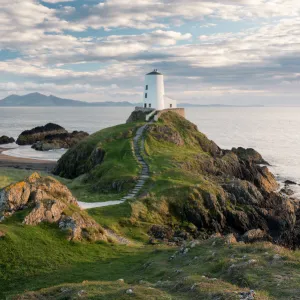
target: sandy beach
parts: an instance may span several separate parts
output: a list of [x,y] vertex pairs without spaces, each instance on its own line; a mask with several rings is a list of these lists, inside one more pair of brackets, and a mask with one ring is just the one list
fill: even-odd
[[9,167],[13,168],[22,169],[45,171],[49,172],[50,171],[55,167],[56,163],[57,162],[45,160],[41,160],[17,157],[9,156],[2,153],[10,149],[0,147],[0,167]]

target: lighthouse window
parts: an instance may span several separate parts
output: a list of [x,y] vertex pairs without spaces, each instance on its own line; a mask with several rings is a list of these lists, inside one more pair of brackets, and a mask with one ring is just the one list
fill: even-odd
[[172,108],[172,104],[170,104],[170,108]]
[[145,98],[147,98],[147,93],[145,93]]
[[148,86],[147,84],[145,90],[148,90]]
[[149,108],[151,108],[151,104],[149,104]]
[[148,107],[147,106],[146,102],[144,105],[144,108]]

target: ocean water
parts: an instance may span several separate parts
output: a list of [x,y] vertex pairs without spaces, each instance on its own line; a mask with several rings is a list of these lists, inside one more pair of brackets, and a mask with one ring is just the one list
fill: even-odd
[[[218,144],[222,149],[229,149],[240,146],[255,148],[272,165],[271,170],[281,181],[289,179],[300,183],[300,107],[204,107],[186,109],[186,117],[199,127],[197,128]],[[16,138],[23,130],[30,129],[36,126],[44,125],[48,122],[54,122],[64,127],[68,130],[83,130],[91,133],[104,128],[125,122],[133,108],[128,107],[116,108],[103,108],[99,107],[87,108],[76,107],[72,108],[0,108],[0,135],[8,135]],[[48,152],[38,152],[26,146],[11,150],[6,154],[27,157],[56,160],[63,154],[64,150]]]

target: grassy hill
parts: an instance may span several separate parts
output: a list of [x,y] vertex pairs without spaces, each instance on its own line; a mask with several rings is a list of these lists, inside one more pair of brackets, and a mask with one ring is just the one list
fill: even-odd
[[[293,203],[287,198],[273,192],[277,187],[276,181],[266,168],[257,165],[262,159],[256,152],[243,150],[227,151],[221,149],[198,130],[195,125],[176,115],[169,113],[163,115],[159,122],[150,124],[145,135],[145,151],[143,155],[150,168],[151,176],[137,198],[116,206],[110,206],[88,210],[88,214],[106,229],[110,229],[131,242],[127,245],[102,242],[69,242],[55,224],[43,223],[37,226],[24,225],[22,221],[28,210],[18,212],[0,224],[0,232],[5,234],[0,240],[0,299],[162,299],[245,299],[252,288],[256,291],[255,299],[299,299],[300,273],[300,253],[272,243],[267,240],[291,246],[297,241],[296,215],[291,209]],[[134,184],[141,169],[132,152],[132,139],[136,131],[143,123],[135,122],[101,130],[67,152],[60,161],[55,172],[58,180],[67,185],[78,200],[89,202],[117,200],[127,193]],[[31,171],[0,168],[0,189],[29,175]],[[249,244],[244,241],[244,233],[259,228],[267,234],[259,241]]]

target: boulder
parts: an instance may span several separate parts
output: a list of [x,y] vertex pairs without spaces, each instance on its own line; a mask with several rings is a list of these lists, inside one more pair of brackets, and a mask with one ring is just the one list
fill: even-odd
[[72,147],[76,145],[82,140],[89,135],[87,132],[79,131],[74,131],[71,133],[64,133],[50,134],[45,136],[42,141],[38,141],[32,145],[32,148],[38,151],[47,151],[57,149],[63,149],[61,148],[67,149]]
[[284,184],[287,185],[297,185],[297,183],[293,181],[289,180],[284,181]]
[[247,149],[240,147],[236,148],[232,148],[232,150],[231,151],[237,155],[240,159],[250,161],[256,164],[262,164],[269,165],[269,163],[263,159],[263,157],[255,150],[251,148],[247,148]]
[[289,186],[286,186],[280,190],[280,192],[288,196],[290,196],[294,194],[295,192],[291,189],[287,187]]
[[67,187],[52,177],[42,177],[38,174],[34,173],[24,181],[12,184],[0,191],[0,214],[7,217],[20,210],[27,208],[31,209],[29,213],[24,217],[23,224],[35,226],[43,222],[58,224],[59,228],[65,231],[69,240],[102,240],[107,241],[107,235],[105,230],[93,219],[79,208],[77,201]]
[[3,135],[3,136],[0,137],[0,145],[14,143],[15,141],[15,139],[14,138]]
[[229,245],[234,244],[238,243],[237,242],[237,240],[233,233],[231,233],[225,236],[225,244]]
[[260,229],[253,229],[248,231],[241,237],[242,241],[243,241],[247,243],[251,243],[261,241],[270,241],[272,240],[269,234],[268,234],[264,231]]
[[60,134],[64,133],[68,133],[64,128],[56,124],[50,123],[49,123],[44,126],[42,126],[36,127],[30,130],[23,131],[19,136],[16,142],[19,145],[31,145],[39,141],[40,141],[44,140],[45,136],[50,135]]

